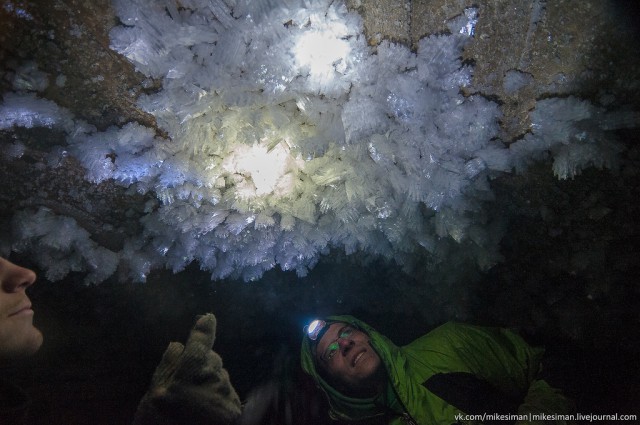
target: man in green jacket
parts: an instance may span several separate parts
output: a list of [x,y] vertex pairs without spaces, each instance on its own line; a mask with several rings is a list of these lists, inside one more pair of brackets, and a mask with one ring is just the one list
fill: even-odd
[[542,349],[529,346],[520,336],[506,329],[480,327],[448,322],[404,347],[399,347],[365,323],[351,316],[331,316],[322,320],[314,320],[305,330],[301,354],[302,367],[327,395],[332,419],[397,424],[443,425],[471,423],[565,423],[571,410],[571,402],[558,391],[536,377],[541,367]]

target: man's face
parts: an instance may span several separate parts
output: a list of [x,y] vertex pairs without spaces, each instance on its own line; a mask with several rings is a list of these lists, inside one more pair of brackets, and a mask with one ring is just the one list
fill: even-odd
[[380,374],[382,369],[381,364],[381,359],[369,344],[369,338],[367,334],[344,323],[332,323],[317,344],[316,355],[317,364],[326,371],[333,381],[339,382],[343,388],[335,388],[341,391],[347,390],[348,395],[371,395],[367,393],[374,393],[380,389],[381,381]]
[[0,257],[0,360],[5,360],[32,354],[40,348],[43,338],[41,332],[33,326],[33,319],[34,313],[31,307],[31,303],[25,292],[26,288],[32,285],[36,278],[35,273],[31,270],[20,267]]

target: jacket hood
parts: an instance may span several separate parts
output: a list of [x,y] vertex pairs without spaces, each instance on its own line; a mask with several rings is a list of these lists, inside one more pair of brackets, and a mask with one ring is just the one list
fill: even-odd
[[[330,404],[330,416],[335,419],[352,420],[357,420],[383,414],[386,412],[377,397],[371,398],[355,398],[346,396],[334,388],[322,378],[317,369],[311,345],[311,340],[305,336],[303,338],[301,352],[301,365],[304,371],[310,375],[327,396]],[[328,324],[338,322],[349,324],[363,331],[368,334],[372,342],[372,346],[381,358],[383,363],[385,363],[386,354],[379,347],[386,346],[391,349],[398,348],[386,338],[364,322],[352,316],[346,315],[340,316],[329,316],[324,319]]]

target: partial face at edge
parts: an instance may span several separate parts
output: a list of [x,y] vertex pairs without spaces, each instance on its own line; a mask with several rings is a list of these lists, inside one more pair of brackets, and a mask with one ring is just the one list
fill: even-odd
[[31,308],[31,302],[26,294],[25,290],[35,282],[36,274],[31,270],[18,266],[3,258],[0,258],[0,361],[16,358],[32,354],[40,348],[43,338],[41,332],[33,326],[33,320],[34,312]]

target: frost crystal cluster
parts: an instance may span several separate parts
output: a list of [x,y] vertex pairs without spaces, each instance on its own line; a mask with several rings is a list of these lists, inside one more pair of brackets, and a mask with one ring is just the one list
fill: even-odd
[[[117,262],[126,263],[132,279],[143,280],[151,269],[163,266],[178,272],[195,260],[216,279],[230,276],[252,281],[276,266],[304,276],[329,249],[339,249],[349,254],[358,251],[389,258],[410,269],[418,252],[434,258],[435,264],[457,249],[483,269],[498,262],[499,231],[489,226],[485,204],[492,197],[487,179],[495,173],[507,172],[552,153],[556,175],[570,178],[587,165],[613,166],[617,150],[599,139],[601,111],[589,104],[572,98],[544,100],[535,108],[531,134],[508,149],[498,138],[499,106],[479,95],[463,96],[460,89],[471,84],[473,70],[459,59],[465,43],[472,36],[478,13],[470,8],[450,22],[451,35],[428,36],[420,41],[416,54],[403,45],[386,42],[371,48],[364,37],[361,18],[337,1],[278,0],[113,0],[121,24],[111,31],[111,48],[128,58],[140,72],[163,83],[161,91],[140,97],[138,106],[153,115],[168,138],[158,137],[155,130],[133,123],[101,132],[74,118],[65,110],[24,90],[3,97],[0,128],[45,126],[61,128],[68,136],[64,153],[77,157],[86,169],[86,179],[96,183],[111,179],[139,193],[153,193],[158,200],[142,219],[144,233],[130,238],[120,253],[107,252],[69,237],[55,247],[87,270],[115,270]],[[62,221],[41,211],[14,217],[14,248],[38,250],[42,241],[52,238],[43,227],[28,224],[30,220]],[[52,256],[42,267],[51,268],[65,255]],[[58,264],[51,277],[60,278],[68,268]],[[62,149],[53,149],[51,164]],[[94,272],[91,281],[107,278]],[[74,223],[61,222],[71,233]]]

